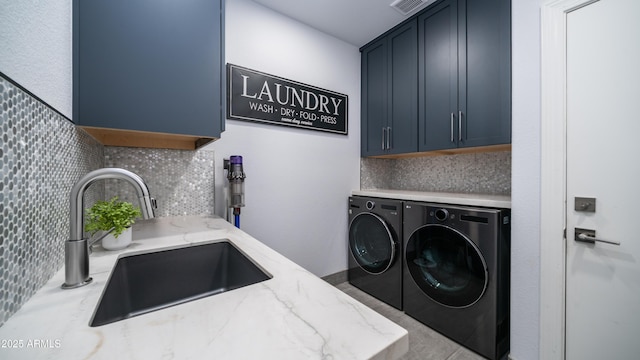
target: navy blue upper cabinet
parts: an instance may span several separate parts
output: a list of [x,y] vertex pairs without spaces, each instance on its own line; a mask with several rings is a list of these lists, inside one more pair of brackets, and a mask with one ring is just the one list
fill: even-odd
[[361,152],[362,156],[371,156],[414,152],[418,150],[417,124],[418,120],[417,111],[418,96],[417,89],[418,84],[417,27],[416,19],[404,24],[385,36],[363,47],[362,52],[362,101],[361,107],[362,125]]
[[419,151],[426,151],[505,144],[511,143],[511,67],[510,44],[510,0],[443,0],[418,17],[419,70]]
[[107,145],[117,145],[182,148],[166,145],[177,138],[201,144],[219,137],[224,129],[224,108],[223,0],[192,0],[170,1],[142,0],[73,0],[73,121]]

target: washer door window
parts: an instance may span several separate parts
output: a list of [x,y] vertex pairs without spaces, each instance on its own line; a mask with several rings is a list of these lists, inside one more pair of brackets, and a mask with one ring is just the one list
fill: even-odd
[[435,301],[443,305],[451,307],[467,307],[478,301],[484,293],[488,280],[488,273],[485,261],[476,246],[466,237],[454,229],[440,225],[427,225],[415,231],[408,240],[406,251],[406,264],[413,279],[425,294]]
[[370,213],[360,213],[353,218],[349,228],[349,247],[352,255],[362,269],[373,274],[380,274],[384,272],[392,265],[395,254],[396,243],[392,234],[389,228],[383,219],[377,215]]

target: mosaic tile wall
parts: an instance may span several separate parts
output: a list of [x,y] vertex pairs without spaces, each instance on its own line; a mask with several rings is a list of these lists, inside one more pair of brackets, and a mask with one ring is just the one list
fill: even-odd
[[[79,178],[91,171],[105,166],[126,168],[138,174],[146,181],[152,196],[158,200],[157,216],[204,214],[214,214],[214,152],[209,150],[189,151],[109,147],[104,147],[81,129],[77,129],[69,120],[4,78],[0,75],[0,326],[12,315],[64,265],[64,241],[69,237],[69,196],[71,188]],[[114,180],[93,183],[85,195],[86,208],[99,199],[106,199],[116,195],[135,204],[138,200],[131,185]]]
[[503,195],[511,195],[511,151],[421,157],[400,159],[361,158],[361,189],[385,189],[443,192],[473,193]]
[[[78,129],[67,119],[0,76],[0,277],[0,326],[21,307],[64,263],[64,241],[69,237],[69,193],[75,181],[88,172],[102,166],[104,157],[103,147],[83,131]],[[87,193],[91,199],[101,197],[104,190],[98,187]]]
[[[117,147],[105,147],[105,167],[120,167],[131,171],[142,177],[149,188],[151,196],[157,200],[156,217],[179,215],[214,215],[214,152],[205,150],[192,151]],[[117,195],[121,200],[126,200],[135,204],[139,204],[134,188],[124,180],[106,180],[106,194],[107,198]]]

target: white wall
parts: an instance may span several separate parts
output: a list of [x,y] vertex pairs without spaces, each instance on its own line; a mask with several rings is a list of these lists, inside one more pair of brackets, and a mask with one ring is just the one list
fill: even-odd
[[241,121],[227,120],[226,129],[221,139],[209,146],[216,151],[216,213],[222,215],[225,211],[223,187],[226,181],[221,159],[234,155],[242,155],[247,178],[245,183],[246,203],[241,215],[241,228],[258,239],[315,274],[322,276],[345,270],[347,266],[347,199],[353,189],[359,189],[360,126],[360,56],[358,48],[317,31],[249,0],[226,0],[226,62],[345,94],[349,97],[348,136]]
[[71,23],[72,1],[68,0],[0,0],[0,71],[12,79],[70,119],[72,115],[72,28]]
[[541,100],[540,89],[540,7],[544,0],[512,0],[512,7],[512,189],[512,203],[511,312],[511,357],[516,360],[539,359],[540,319],[540,187]]

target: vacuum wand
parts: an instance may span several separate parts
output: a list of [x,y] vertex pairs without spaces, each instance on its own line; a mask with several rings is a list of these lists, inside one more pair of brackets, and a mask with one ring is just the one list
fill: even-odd
[[236,227],[240,228],[240,208],[245,206],[244,199],[244,182],[246,175],[243,169],[243,163],[242,156],[230,156],[230,159],[224,159],[224,169],[227,170],[227,178],[229,182],[228,207],[233,209],[234,220]]

